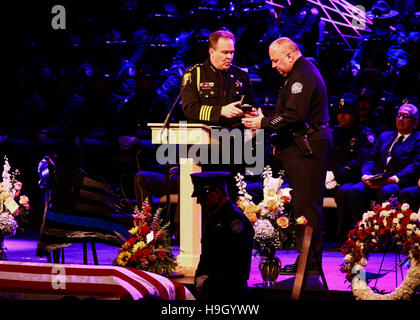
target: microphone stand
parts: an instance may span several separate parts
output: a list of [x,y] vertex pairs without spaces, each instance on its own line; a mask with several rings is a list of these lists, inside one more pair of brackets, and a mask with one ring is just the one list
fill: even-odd
[[[167,129],[166,133],[168,150],[168,156],[169,154],[169,120],[171,119],[171,115],[174,109],[178,103],[180,99],[182,94],[186,87],[190,82],[190,78],[186,83],[181,89],[176,99],[168,113],[163,124],[162,129],[160,134],[161,138],[161,142],[162,140],[162,136],[165,129]],[[168,221],[170,221],[170,181],[170,165],[168,162],[166,165],[166,205],[167,211]]]

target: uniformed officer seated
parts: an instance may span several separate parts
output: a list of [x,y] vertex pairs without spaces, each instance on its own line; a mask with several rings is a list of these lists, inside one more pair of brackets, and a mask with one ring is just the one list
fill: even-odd
[[191,174],[194,190],[192,197],[197,197],[197,202],[202,205],[203,219],[207,219],[201,241],[202,246],[200,260],[195,275],[195,286],[198,299],[228,299],[243,298],[247,291],[247,281],[249,277],[250,271],[254,232],[252,224],[239,208],[229,198],[225,181],[232,175],[228,172],[218,172],[214,171]]
[[346,236],[351,224],[347,210],[346,195],[349,189],[360,181],[361,171],[361,167],[366,159],[367,153],[371,151],[375,143],[377,137],[374,130],[361,124],[359,120],[359,102],[354,94],[347,93],[342,95],[337,106],[337,120],[338,124],[333,128],[333,148],[330,157],[325,185],[326,187],[325,196],[330,197],[334,197],[337,204],[336,215],[337,213],[337,225],[335,235],[340,242]]

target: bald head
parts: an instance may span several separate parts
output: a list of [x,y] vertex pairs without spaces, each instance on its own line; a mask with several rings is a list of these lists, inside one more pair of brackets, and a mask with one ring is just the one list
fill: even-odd
[[282,76],[287,76],[291,71],[296,60],[302,56],[302,55],[296,43],[290,39],[285,37],[282,37],[272,42],[269,48],[269,52],[270,58],[272,62],[272,67],[276,69]]
[[413,119],[418,120],[419,120],[419,113],[418,109],[415,105],[406,103],[400,106],[400,109],[404,109],[408,110],[410,115],[411,115]]
[[294,41],[286,37],[282,37],[277,39],[270,44],[270,48],[273,48],[282,50],[288,52],[300,53],[299,47],[297,45]]

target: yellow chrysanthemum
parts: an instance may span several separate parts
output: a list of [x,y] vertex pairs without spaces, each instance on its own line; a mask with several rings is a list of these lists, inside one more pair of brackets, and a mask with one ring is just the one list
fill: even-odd
[[117,257],[116,262],[117,260],[117,264],[121,266],[125,266],[126,265],[128,260],[131,256],[131,254],[129,252],[125,251],[121,251]]
[[134,227],[128,231],[130,234],[134,235],[138,233],[138,226],[136,226]]
[[148,246],[147,245],[144,241],[140,241],[136,243],[133,247],[132,252],[135,252],[140,249],[143,249]]

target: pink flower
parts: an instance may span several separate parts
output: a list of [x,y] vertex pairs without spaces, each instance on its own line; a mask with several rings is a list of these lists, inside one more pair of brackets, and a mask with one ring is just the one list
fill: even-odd
[[29,198],[27,196],[23,195],[21,196],[20,196],[19,200],[19,204],[24,205],[29,203]]

